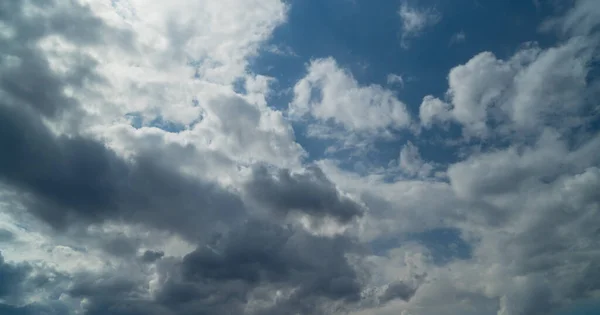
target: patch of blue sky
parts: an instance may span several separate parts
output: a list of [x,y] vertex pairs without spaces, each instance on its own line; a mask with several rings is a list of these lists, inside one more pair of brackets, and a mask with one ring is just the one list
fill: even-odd
[[144,123],[143,118],[141,114],[136,112],[133,112],[125,114],[125,118],[128,120],[130,125],[135,128],[138,129],[142,128]]
[[133,112],[125,115],[131,126],[137,129],[145,127],[153,127],[158,128],[171,133],[177,133],[189,128],[194,125],[186,126],[182,124],[170,121],[165,119],[161,116],[158,116],[151,120],[145,121],[143,116],[139,113]]
[[438,265],[444,265],[456,259],[461,260],[465,260],[472,257],[472,246],[464,240],[461,236],[460,230],[453,228],[438,228],[416,233],[411,233],[407,235],[379,239],[371,242],[370,245],[372,250],[375,255],[384,255],[388,250],[397,248],[403,244],[410,242],[415,242],[427,248],[431,254],[432,262]]
[[246,79],[242,77],[238,78],[233,82],[233,91],[239,94],[246,94],[247,92],[245,84],[246,83]]

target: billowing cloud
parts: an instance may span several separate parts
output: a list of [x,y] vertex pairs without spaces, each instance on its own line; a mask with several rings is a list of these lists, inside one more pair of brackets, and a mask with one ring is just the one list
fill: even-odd
[[[299,119],[306,117],[316,120],[317,124],[339,126],[345,130],[356,134],[379,135],[383,134],[387,131],[408,128],[411,122],[411,118],[404,103],[399,100],[393,92],[378,85],[361,86],[348,71],[340,67],[333,58],[312,60],[308,67],[306,76],[296,83],[294,87],[294,98],[289,107],[290,115]],[[326,138],[327,134],[314,133],[313,136]]]
[[450,105],[443,101],[430,95],[424,97],[420,106],[420,111],[419,115],[421,122],[424,127],[430,127],[434,123],[442,123],[448,121],[451,117],[450,109]]
[[167,257],[157,263],[158,285],[155,296],[149,299],[145,294],[144,285],[133,276],[125,277],[114,274],[82,274],[77,276],[69,291],[69,296],[86,298],[88,302],[84,307],[86,314],[103,314],[107,312],[126,315],[135,314],[180,314],[199,313],[274,314],[299,312],[315,314],[326,314],[330,303],[354,303],[360,299],[361,279],[344,254],[355,250],[352,241],[344,237],[332,238],[314,236],[302,231],[254,221],[243,224],[229,233],[219,235],[182,258]]
[[555,47],[542,49],[532,44],[520,50],[508,60],[501,60],[489,52],[480,53],[463,65],[457,66],[450,71],[448,78],[449,88],[446,94],[451,101],[450,105],[432,96],[425,97],[420,109],[420,114],[423,125],[428,126],[433,122],[454,121],[462,126],[465,135],[484,138],[490,136],[492,125],[499,125],[498,133],[503,134],[515,132],[531,133],[543,130],[545,126],[568,129],[586,122],[585,117],[593,112],[594,104],[589,100],[599,92],[594,84],[590,84],[588,76],[593,67],[594,51],[598,43],[594,38],[575,37]]
[[[96,141],[78,137],[55,137],[34,114],[4,106],[0,110],[2,123],[7,131],[0,136],[0,143],[7,151],[1,160],[0,178],[24,196],[22,201],[29,210],[55,227],[67,229],[74,219],[89,223],[100,222],[104,220],[131,220],[135,222],[145,222],[156,227],[183,232],[185,222],[196,222],[187,228],[186,234],[193,236],[204,219],[228,218],[243,211],[243,205],[235,196],[217,185],[202,182],[166,168],[152,161],[150,156],[140,156],[134,161],[127,161],[119,157],[112,151]],[[165,207],[170,208],[170,213],[164,213]]]
[[[204,1],[196,11],[206,13],[213,26],[206,29],[206,35],[191,31],[197,17],[189,14],[188,2],[171,3],[168,8],[153,8],[131,1],[115,1],[110,8],[94,1],[82,6],[76,2],[54,1],[52,10],[45,10],[40,2],[23,2],[2,4],[2,50],[0,119],[3,125],[0,143],[6,153],[0,161],[0,178],[5,199],[3,210],[9,215],[41,221],[51,229],[30,245],[43,257],[43,246],[49,246],[45,259],[66,258],[76,265],[52,288],[54,296],[39,295],[33,284],[34,268],[26,263],[14,266],[0,261],[2,310],[16,314],[141,314],[297,312],[324,312],[329,303],[351,303],[359,298],[362,283],[345,256],[353,247],[349,237],[318,237],[301,230],[289,231],[272,223],[246,223],[249,214],[236,186],[238,167],[258,161],[283,166],[295,166],[303,154],[282,114],[265,106],[269,79],[245,75],[246,58],[254,54],[273,28],[284,20],[285,5],[277,0],[249,10],[230,4],[239,11],[224,10],[213,2]],[[290,185],[291,193],[282,202],[263,205],[279,213],[295,208],[316,213],[317,219],[331,212],[336,219],[346,221],[360,213],[360,206],[342,195],[325,177],[313,175]],[[198,250],[179,257],[167,256],[159,243],[148,243],[162,234],[180,236],[176,245],[185,249],[186,242],[201,244]],[[298,204],[296,194],[303,188],[324,190],[313,204]],[[10,243],[12,257],[28,257],[16,251],[28,230],[5,236],[2,241]],[[193,76],[177,82],[177,72],[197,60],[201,61]],[[160,129],[152,125],[157,118],[183,128],[182,133]],[[231,83],[241,77],[246,81],[246,95],[235,94]],[[139,56],[137,69],[142,76],[137,83],[125,69]],[[264,302],[272,306],[249,305],[248,300],[260,304],[278,290],[283,290],[283,298]],[[120,115],[141,119],[141,126],[129,126]],[[207,152],[206,166],[195,163],[199,152]],[[101,260],[96,264],[80,265],[86,255]],[[227,235],[217,244],[211,243],[211,235]],[[180,92],[195,88],[200,92],[181,97]],[[227,24],[233,28],[215,33],[214,28]],[[57,246],[58,239],[78,238]],[[125,234],[110,233],[118,225]],[[211,263],[222,260],[225,270]],[[275,183],[265,188],[281,191]],[[184,66],[166,60],[177,58]],[[211,250],[224,251],[222,258]],[[267,196],[277,193],[263,190]],[[173,90],[177,84],[184,90]],[[281,266],[270,259],[281,260]]]

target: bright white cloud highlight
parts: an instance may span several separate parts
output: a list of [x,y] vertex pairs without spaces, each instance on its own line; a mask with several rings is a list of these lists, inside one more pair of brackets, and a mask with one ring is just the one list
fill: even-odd
[[393,92],[378,85],[361,86],[349,72],[339,66],[333,58],[313,60],[308,67],[306,76],[299,81],[294,88],[294,98],[289,107],[289,112],[292,117],[299,119],[306,117],[312,118],[323,124],[331,123],[342,126],[345,130],[359,133],[376,134],[384,132],[388,129],[400,129],[410,126],[411,120],[405,105],[395,96]]

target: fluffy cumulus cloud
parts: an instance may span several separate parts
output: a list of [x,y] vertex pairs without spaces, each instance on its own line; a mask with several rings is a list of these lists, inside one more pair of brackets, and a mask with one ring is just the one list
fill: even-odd
[[594,37],[575,36],[553,47],[543,49],[532,43],[526,45],[512,56],[504,60],[497,57],[492,52],[483,52],[475,56],[464,64],[454,67],[448,75],[448,88],[445,101],[429,95],[424,98],[420,108],[420,116],[423,126],[427,127],[434,122],[439,123],[450,121],[458,123],[462,128],[465,135],[482,138],[498,135],[521,133],[538,133],[548,126],[564,132],[576,126],[587,123],[586,119],[595,113],[594,99],[598,93],[592,72],[596,58],[597,42]]
[[294,97],[289,106],[289,113],[292,118],[299,120],[308,120],[310,124],[309,136],[320,138],[348,139],[346,135],[349,131],[359,139],[384,137],[394,130],[400,130],[409,128],[411,124],[411,119],[404,103],[398,99],[394,92],[379,85],[360,85],[348,70],[344,69],[332,58],[312,60],[308,66],[306,75],[296,83],[293,89]]
[[[275,0],[177,1],[22,0],[0,2],[0,314],[51,315],[324,314],[462,314],[531,315],[551,314],[578,302],[597,305],[600,294],[600,136],[598,132],[598,31],[600,8],[595,0],[580,0],[558,9],[535,30],[557,37],[553,44],[520,43],[512,53],[484,51],[456,62],[440,74],[448,82],[438,95],[404,69],[385,69],[376,83],[351,70],[347,60],[309,53],[292,40],[277,42],[276,36],[289,35],[295,2]],[[401,19],[400,40],[404,45],[440,21],[442,12],[404,3],[389,21]],[[285,79],[259,67],[270,47],[289,47],[295,54],[274,54],[273,68],[301,69]],[[323,155],[332,140],[350,149],[334,155]],[[408,73],[412,83],[405,87],[403,76],[388,73]],[[275,61],[284,59],[298,64],[285,68]]]

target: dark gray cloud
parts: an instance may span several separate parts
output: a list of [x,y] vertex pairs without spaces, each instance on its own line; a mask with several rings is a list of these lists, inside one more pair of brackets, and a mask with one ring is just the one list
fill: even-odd
[[121,257],[131,257],[135,255],[138,247],[139,247],[139,241],[122,235],[113,236],[107,239],[103,240],[101,246],[105,252]]
[[[160,286],[154,299],[143,298],[144,283],[115,274],[105,275],[80,275],[68,293],[73,297],[86,298],[90,301],[86,314],[171,314],[175,315],[198,314],[326,314],[326,306],[332,303],[351,304],[360,300],[363,284],[360,276],[346,258],[346,254],[353,252],[356,245],[350,240],[344,237],[329,238],[310,235],[303,231],[264,222],[250,221],[200,247],[181,259],[166,257],[157,262]],[[274,303],[273,298],[278,290],[286,293]],[[263,305],[253,309],[252,305]]]
[[392,300],[396,299],[400,299],[404,301],[409,301],[413,297],[416,292],[418,287],[413,286],[402,281],[398,281],[393,283],[389,285],[382,295],[378,298],[381,303],[386,303]]
[[[57,301],[58,295],[52,293],[58,286],[57,281],[60,281],[62,275],[56,274],[52,274],[50,270],[41,269],[26,263],[10,263],[5,260],[0,251],[0,314],[13,315],[36,315],[40,314],[57,315],[65,315],[71,313],[64,303]],[[40,302],[28,304],[24,303],[27,297],[34,293],[46,295],[51,298]]]
[[143,262],[148,263],[152,263],[160,259],[164,256],[164,252],[160,251],[146,250],[142,255],[141,257],[140,257]]
[[[178,315],[159,304],[146,301],[135,300],[116,302],[112,300],[106,301],[98,301],[96,300],[87,308],[86,315],[104,315],[108,314],[115,315]],[[213,314],[214,313],[198,313],[187,313],[190,314]],[[226,312],[221,314],[227,314]],[[229,314],[235,314],[234,312]]]
[[133,279],[127,278],[117,274],[112,275],[81,274],[83,275],[76,275],[74,282],[69,289],[68,294],[74,297],[90,297],[96,299],[104,299],[119,296],[125,299],[131,299],[140,298],[142,293],[140,290],[140,283]]
[[15,237],[13,233],[7,230],[3,229],[0,228],[0,242],[9,242],[15,239]]
[[[301,231],[261,222],[250,222],[222,237],[211,245],[201,247],[184,258],[181,264],[180,283],[173,283],[162,292],[165,303],[183,305],[203,300],[201,292],[206,292],[208,283],[218,284],[218,292],[229,305],[242,304],[253,290],[263,287],[284,290],[294,289],[293,293],[273,306],[258,312],[267,312],[271,309],[277,309],[279,314],[291,314],[297,312],[304,314],[320,312],[320,303],[326,301],[337,301],[354,302],[360,299],[361,285],[358,274],[348,261],[345,255],[355,246],[349,239],[342,237],[329,238],[314,236]],[[172,293],[184,286],[193,286],[200,296],[192,296],[182,301],[180,296]],[[302,311],[302,308],[309,308],[311,312]],[[171,302],[177,296],[176,303]]]
[[148,287],[148,280],[144,274],[132,269],[123,270],[115,269],[114,270],[97,273],[91,272],[76,273],[71,276],[71,281],[69,287],[65,289],[64,293],[73,298],[80,299],[85,299],[88,301],[83,310],[86,315],[115,314],[123,315],[146,314],[171,314],[149,299],[147,291]]
[[15,265],[6,262],[0,251],[0,300],[19,300],[23,290],[24,290],[23,286],[32,270],[30,266],[25,264]]
[[351,199],[340,194],[333,183],[329,180],[320,168],[316,166],[309,166],[304,173],[293,173],[287,169],[279,169],[272,174],[266,167],[258,166],[253,169],[252,176],[245,186],[247,192],[253,200],[277,213],[286,214],[293,212],[301,212],[319,218],[328,216],[345,223],[364,214],[361,206]]
[[55,137],[31,111],[0,105],[0,145],[5,153],[0,158],[0,180],[25,194],[24,201],[30,211],[57,228],[65,228],[74,221],[90,223],[111,219],[148,224],[158,228],[181,233],[188,237],[196,237],[215,222],[234,219],[243,213],[243,205],[237,196],[214,184],[203,182],[179,173],[152,160],[151,154],[138,156],[134,162],[125,161],[99,142],[79,137]]
[[50,303],[46,304],[34,303],[23,306],[16,306],[5,304],[0,303],[0,314],[7,315],[41,315],[39,314],[48,315],[67,315],[71,313],[67,306],[61,303]]

